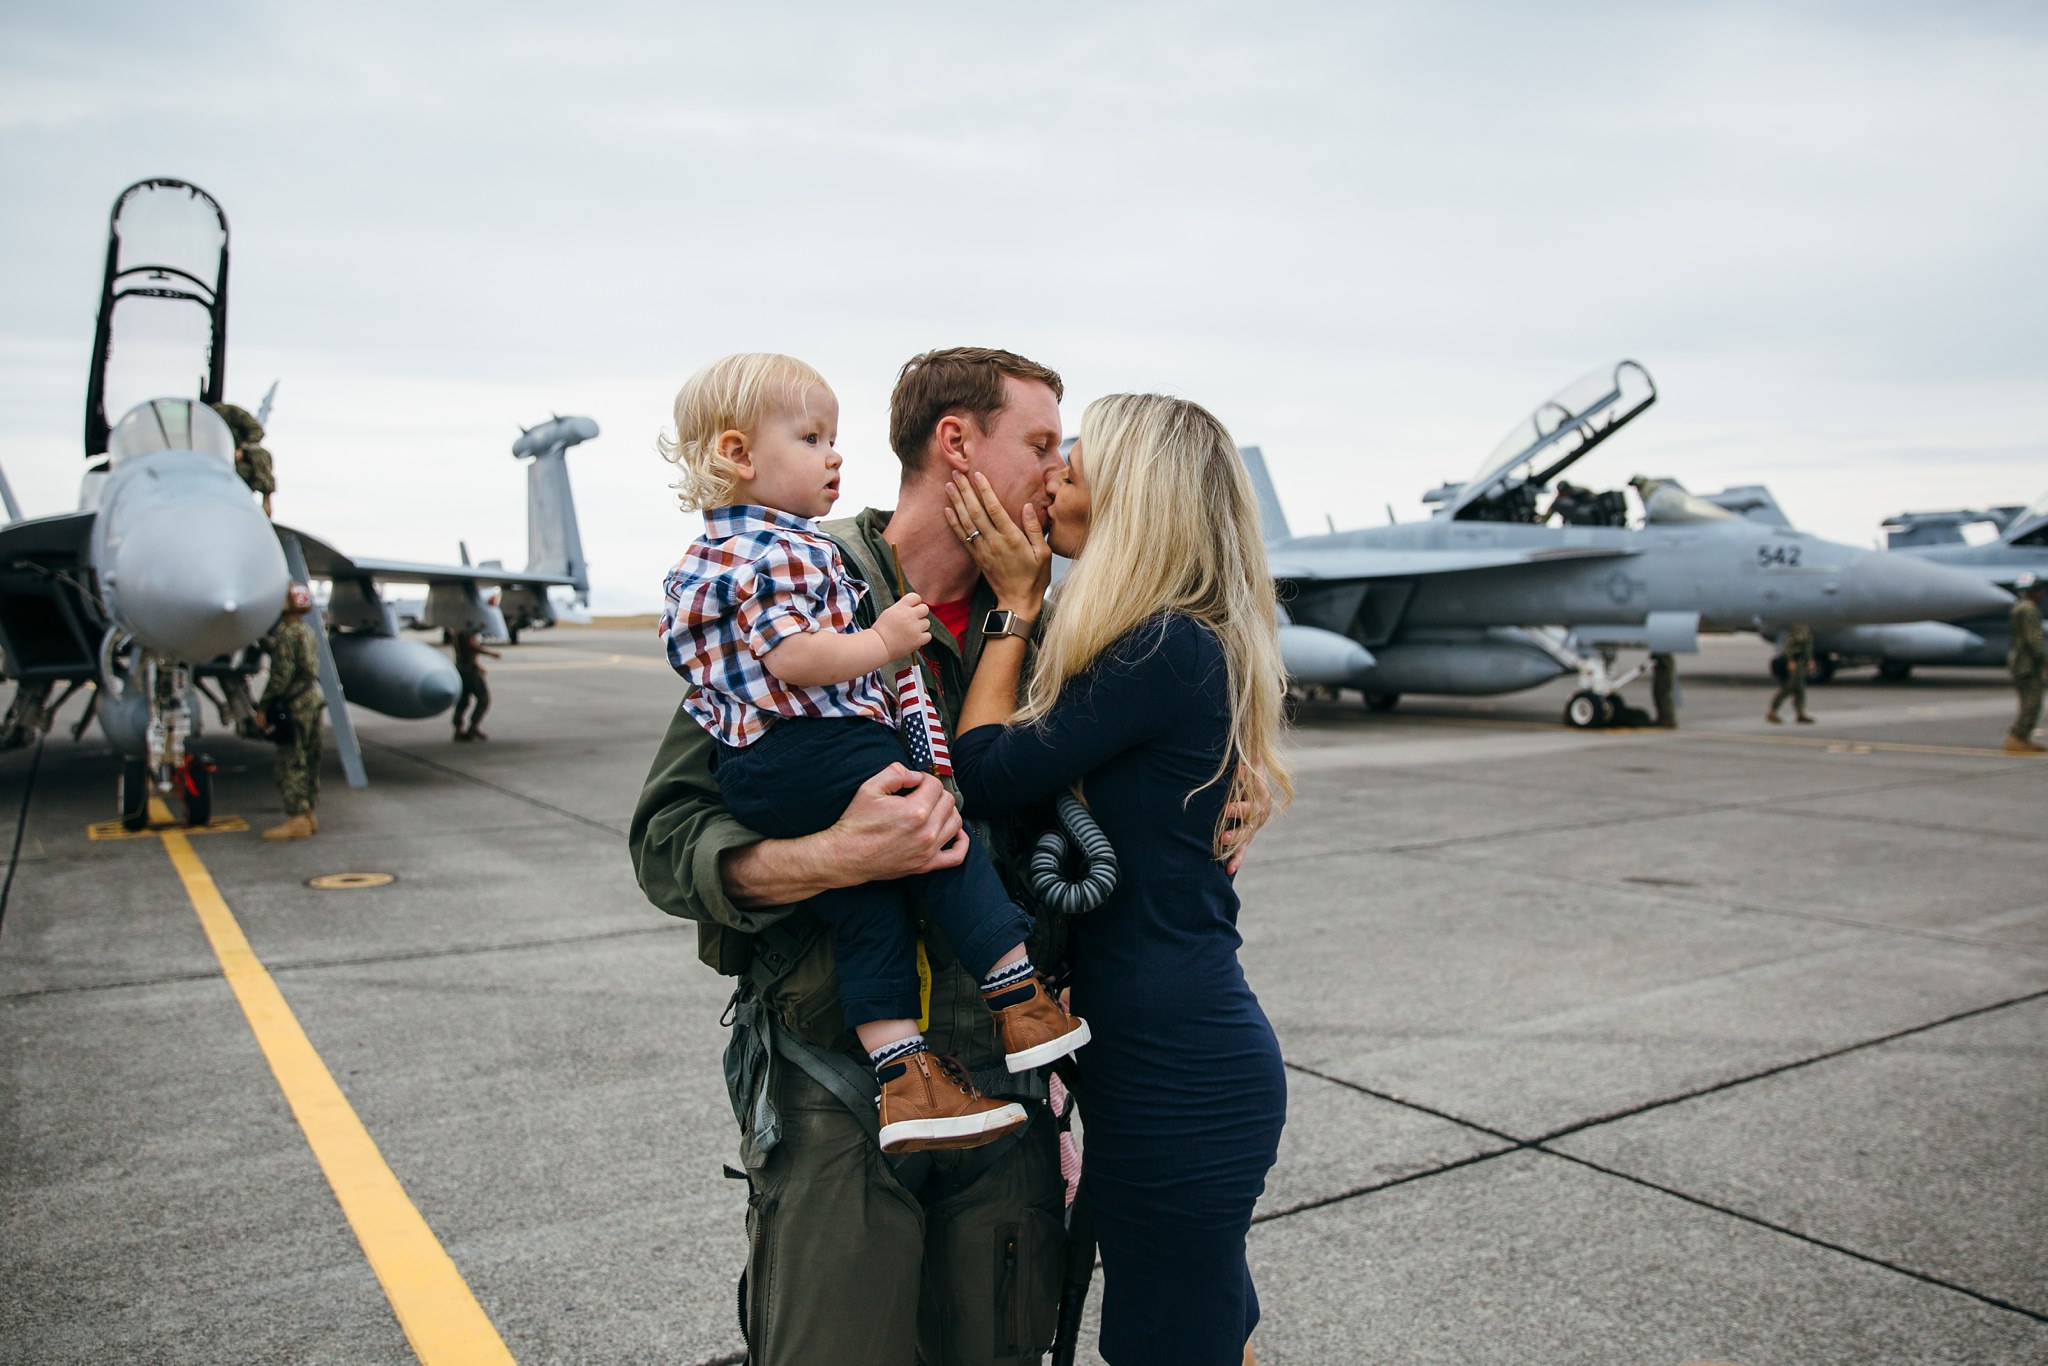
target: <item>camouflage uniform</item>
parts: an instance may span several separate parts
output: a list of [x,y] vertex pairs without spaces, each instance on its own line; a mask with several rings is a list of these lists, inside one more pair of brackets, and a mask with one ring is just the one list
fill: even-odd
[[1787,675],[1774,694],[1768,712],[1774,718],[1780,706],[1788,697],[1794,701],[1796,716],[1806,717],[1806,693],[1807,675],[1813,659],[1813,639],[1810,627],[1795,624],[1788,629],[1780,644]]
[[261,444],[265,435],[264,429],[254,416],[236,404],[219,403],[212,406],[230,427],[236,443],[235,464],[236,473],[253,492],[266,496],[273,494],[276,488],[271,454]]
[[317,647],[311,626],[301,617],[287,615],[266,643],[269,660],[269,675],[258,709],[279,697],[287,698],[295,734],[291,740],[276,746],[274,776],[286,816],[314,811],[317,801],[320,777],[321,715],[326,703],[318,682]]
[[2024,743],[2029,741],[2043,711],[2044,661],[2048,661],[2048,647],[2044,647],[2043,625],[2039,604],[2030,596],[2022,596],[2010,610],[2011,642],[2008,663],[2019,699],[2019,710],[2010,735]]

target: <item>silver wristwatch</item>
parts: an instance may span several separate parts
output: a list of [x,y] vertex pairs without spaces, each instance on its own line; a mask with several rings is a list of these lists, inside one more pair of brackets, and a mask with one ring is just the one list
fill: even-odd
[[1035,621],[1024,619],[1008,609],[994,609],[987,614],[982,625],[982,635],[986,638],[1009,636],[1028,642],[1031,638],[1035,627]]

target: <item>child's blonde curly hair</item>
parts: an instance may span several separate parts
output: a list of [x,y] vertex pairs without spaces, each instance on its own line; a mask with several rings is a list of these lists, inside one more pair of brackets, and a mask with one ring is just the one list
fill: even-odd
[[809,389],[829,386],[816,369],[793,357],[773,353],[744,353],[726,356],[696,372],[680,389],[674,403],[674,435],[663,434],[656,439],[660,454],[678,467],[678,479],[672,486],[684,511],[729,506],[738,482],[736,465],[719,450],[719,438],[726,430],[738,430],[754,438],[764,418],[780,414],[803,414]]

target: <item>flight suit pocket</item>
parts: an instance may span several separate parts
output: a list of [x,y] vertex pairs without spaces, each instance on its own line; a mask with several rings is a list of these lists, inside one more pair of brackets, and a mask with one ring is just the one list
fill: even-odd
[[1061,1217],[1046,1210],[1026,1208],[1018,1221],[997,1226],[991,1250],[994,1301],[992,1353],[997,1361],[1018,1359],[1035,1361],[1053,1346],[1062,1275],[1062,1254],[1066,1237]]

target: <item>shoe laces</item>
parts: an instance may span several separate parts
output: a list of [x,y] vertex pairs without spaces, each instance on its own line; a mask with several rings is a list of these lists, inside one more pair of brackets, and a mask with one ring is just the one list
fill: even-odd
[[931,1057],[939,1071],[969,1095],[979,1094],[964,1066],[952,1055],[932,1053]]

